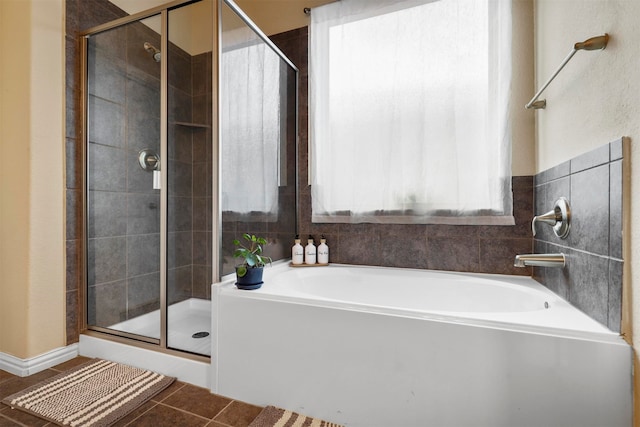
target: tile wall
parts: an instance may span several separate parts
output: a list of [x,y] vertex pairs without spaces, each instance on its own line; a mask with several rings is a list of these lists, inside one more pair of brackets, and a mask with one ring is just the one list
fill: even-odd
[[565,253],[568,262],[564,269],[546,268],[534,268],[534,278],[613,331],[620,331],[623,275],[623,175],[628,172],[628,164],[625,160],[629,142],[627,138],[622,138],[537,174],[535,178],[535,206],[537,215],[552,210],[556,199],[563,196],[569,200],[572,214],[570,234],[564,241],[556,236],[550,226],[543,224],[538,225],[534,244],[536,253]]
[[170,49],[168,60],[170,65],[168,150],[169,158],[167,276],[169,304],[192,297],[209,299],[212,264],[212,209],[212,149],[211,108],[211,78],[212,56],[210,52],[192,56],[177,47]]
[[88,99],[90,111],[88,133],[88,188],[87,237],[88,301],[89,325],[106,326],[158,309],[159,293],[153,291],[159,279],[159,194],[152,186],[152,174],[137,165],[137,152],[145,147],[159,153],[159,64],[146,55],[135,55],[135,45],[139,48],[146,41],[159,46],[159,36],[142,24],[131,24],[92,36],[89,41],[88,88]]

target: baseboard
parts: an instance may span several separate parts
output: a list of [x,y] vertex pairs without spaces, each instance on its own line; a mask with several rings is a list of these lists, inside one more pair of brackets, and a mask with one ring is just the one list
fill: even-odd
[[79,345],[76,343],[68,346],[55,349],[41,355],[26,359],[22,359],[5,353],[0,352],[0,369],[21,377],[25,377],[47,369],[76,357],[79,353]]

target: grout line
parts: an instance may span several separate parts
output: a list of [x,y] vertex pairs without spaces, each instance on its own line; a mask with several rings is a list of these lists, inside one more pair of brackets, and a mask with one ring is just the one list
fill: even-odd
[[613,257],[607,255],[603,255],[594,253],[581,249],[576,248],[547,241],[540,239],[535,239],[535,237],[533,241],[538,240],[545,243],[550,244],[563,249],[568,249],[577,252],[585,254],[599,258],[609,260],[613,260],[617,261],[624,262],[624,260]]
[[236,400],[231,400],[228,404],[215,415],[212,419],[213,420],[223,413],[226,409],[230,407],[230,405]]
[[158,396],[157,395],[151,398],[150,400],[159,403],[167,399],[172,396],[177,392],[183,389],[186,385],[186,383],[184,383],[179,387],[178,387],[171,393],[166,396],[161,400],[157,400],[154,398]]
[[186,414],[192,415],[199,418],[207,421],[208,422],[212,420],[212,419],[203,416],[186,410],[181,408],[170,405],[163,402],[159,402],[156,406],[162,406],[173,409]]
[[158,403],[154,401],[150,400],[147,402],[151,402],[153,403],[148,410],[145,411],[140,413],[140,414],[124,426],[135,426],[136,421],[141,417],[146,414],[150,411],[158,406]]
[[[0,421],[3,419],[9,420],[11,422],[23,427],[30,427],[16,420],[3,415],[3,414],[4,413],[0,412]],[[47,425],[50,425],[50,423],[47,423],[44,427]],[[16,411],[18,410],[16,409],[11,409]]]
[[213,423],[216,423],[216,425],[221,425],[229,427],[236,427],[236,426],[219,421],[213,419],[208,423],[207,423],[205,427],[209,426],[213,426]]

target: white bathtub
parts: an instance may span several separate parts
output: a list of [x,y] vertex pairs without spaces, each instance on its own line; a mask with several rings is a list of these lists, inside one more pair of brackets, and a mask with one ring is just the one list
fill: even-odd
[[238,291],[231,280],[212,286],[212,391],[258,405],[275,405],[350,426],[631,426],[632,420],[632,350],[618,335],[606,329],[530,278],[512,276],[460,274],[419,270],[331,265],[327,267],[293,268],[283,265],[266,270],[264,287],[256,291]]

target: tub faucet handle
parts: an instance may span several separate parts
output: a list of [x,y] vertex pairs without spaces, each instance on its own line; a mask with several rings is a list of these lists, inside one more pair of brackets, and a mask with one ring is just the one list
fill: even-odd
[[534,216],[531,226],[533,236],[536,236],[536,222],[542,222],[553,226],[554,233],[563,240],[568,236],[570,229],[570,225],[571,213],[569,203],[567,199],[562,197],[555,201],[554,209],[542,215]]
[[536,223],[541,222],[554,226],[557,222],[562,220],[558,212],[554,208],[554,210],[548,212],[542,215],[534,216],[531,224],[533,236],[536,236]]

